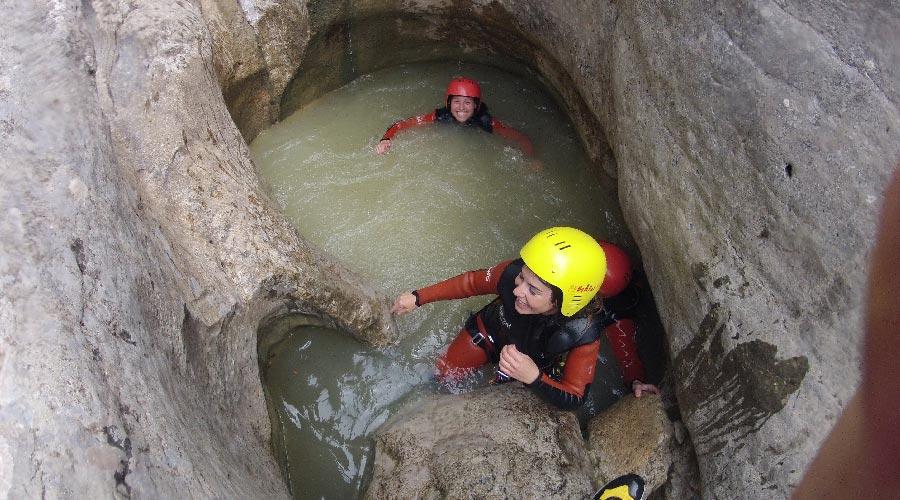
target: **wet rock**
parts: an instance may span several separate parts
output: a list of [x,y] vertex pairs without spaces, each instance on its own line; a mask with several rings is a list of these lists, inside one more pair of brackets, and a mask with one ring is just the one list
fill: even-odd
[[201,0],[200,7],[213,42],[213,62],[227,107],[244,138],[249,142],[279,117],[281,95],[296,71],[304,54],[310,33],[306,4],[301,2],[233,2],[218,0]]
[[215,0],[201,0],[199,5],[213,44],[212,57],[213,66],[221,88],[223,97],[233,119],[243,134],[248,137],[254,137],[272,121],[272,94],[268,84],[267,66],[265,60],[261,57],[257,33],[244,17],[244,13],[237,2],[227,2]]
[[590,107],[609,116],[604,122],[616,158],[623,211],[639,245],[669,339],[675,373],[673,381],[703,477],[703,498],[786,498],[858,382],[862,303],[868,251],[872,241],[881,191],[900,154],[897,105],[898,7],[879,2],[836,2],[827,9],[745,2],[714,5],[691,1],[668,6],[653,3],[617,4],[618,16],[606,66],[595,66],[587,73],[613,67],[609,79],[615,112],[594,100]]
[[[871,1],[803,5],[748,2],[573,2],[553,0],[366,2],[354,13],[351,4],[244,1],[160,4],[104,0],[91,2],[6,2],[0,6],[5,44],[0,47],[0,142],[6,163],[0,171],[0,326],[3,406],[0,413],[0,496],[143,494],[147,496],[284,496],[267,449],[268,429],[255,359],[255,329],[266,314],[281,309],[326,318],[370,343],[387,343],[393,336],[378,294],[300,239],[261,190],[243,140],[278,115],[286,78],[305,57],[281,48],[306,47],[306,36],[341,22],[345,49],[328,82],[417,56],[430,40],[427,57],[497,54],[531,65],[557,92],[600,168],[618,177],[624,214],[638,244],[666,328],[687,434],[697,442],[703,498],[785,498],[859,380],[860,315],[867,259],[883,188],[900,152],[898,5]],[[356,14],[387,20],[366,37],[350,22]]]
[[596,485],[602,485],[623,474],[632,473],[640,475],[646,481],[646,494],[651,493],[667,481],[669,470],[673,462],[672,452],[674,431],[661,403],[659,396],[647,395],[637,398],[631,395],[627,395],[607,410],[592,419],[588,425],[588,455],[593,466],[592,479]]
[[[898,5],[869,1],[828,3],[828,7],[744,2],[711,5],[701,2],[594,2],[576,6],[555,2],[506,3],[516,25],[528,27],[530,38],[560,63],[602,128],[614,156],[624,214],[639,246],[668,337],[677,377],[672,378],[690,437],[698,443],[697,458],[703,476],[702,497],[786,498],[859,381],[861,317],[866,265],[883,189],[900,153]],[[575,94],[562,90],[564,100],[576,100]],[[565,85],[565,79],[544,74],[550,80]],[[590,120],[576,121],[577,126],[590,126]],[[529,24],[537,15],[544,25]]]
[[527,389],[518,384],[505,384],[461,395],[431,397],[405,407],[378,431],[373,477],[366,493],[366,498],[584,498],[591,493],[590,469],[578,423],[573,413],[554,410]]
[[368,342],[381,344],[395,338],[383,299],[354,275],[303,241],[261,189],[247,148],[225,106],[213,62],[213,42],[201,12],[194,3],[62,2],[46,3],[22,1],[0,5],[5,42],[0,48],[0,144],[5,162],[0,172],[0,379],[0,497],[20,498],[41,497],[284,497],[288,494],[268,447],[269,426],[256,360],[256,330],[262,318],[275,310],[290,309],[321,317]]
[[656,490],[660,496],[656,500],[670,499],[675,500],[700,500],[701,496],[701,479],[696,454],[691,441],[686,436],[686,430],[681,420],[673,423],[675,440],[672,444],[672,464],[669,470],[668,479],[661,490]]

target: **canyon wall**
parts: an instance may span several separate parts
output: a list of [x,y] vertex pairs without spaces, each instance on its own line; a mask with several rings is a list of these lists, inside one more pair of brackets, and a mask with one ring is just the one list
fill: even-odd
[[753,2],[381,1],[327,2],[198,0],[193,2],[13,2],[2,5],[4,41],[0,46],[0,134],[4,160],[0,190],[0,329],[0,493],[12,496],[141,494],[149,496],[282,496],[287,493],[267,448],[268,426],[256,359],[256,331],[262,319],[279,310],[315,315],[377,346],[396,336],[378,293],[300,238],[261,189],[244,142],[285,112],[359,74],[405,61],[436,57],[499,59],[531,70],[560,97],[598,166],[618,178],[620,201],[644,261],[667,333],[671,356],[670,378],[702,472],[704,498],[784,496],[791,489],[859,380],[862,301],[867,262],[883,188],[900,155],[898,97],[900,13],[896,2]]

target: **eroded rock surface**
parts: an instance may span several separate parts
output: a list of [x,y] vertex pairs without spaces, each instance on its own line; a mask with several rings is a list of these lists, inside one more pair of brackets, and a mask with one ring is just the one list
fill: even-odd
[[574,414],[553,409],[521,384],[507,384],[457,396],[435,396],[407,405],[379,430],[376,437],[376,452],[373,475],[366,498],[587,498],[595,488],[624,473],[637,473],[645,479],[647,494],[666,483],[673,460],[673,427],[665,413],[659,396],[627,397],[591,420],[588,427],[588,442],[584,440]]
[[[618,177],[624,213],[644,259],[673,355],[674,383],[690,439],[697,444],[704,498],[785,498],[858,381],[861,302],[867,259],[883,187],[900,154],[900,6],[895,2],[570,2],[561,0],[306,2],[221,2],[106,2],[5,2],[1,7],[4,38],[0,48],[0,137],[5,165],[0,171],[0,321],[0,395],[0,493],[16,497],[142,493],[146,496],[275,496],[285,494],[265,446],[268,433],[255,361],[255,329],[262,316],[281,307],[321,316],[375,344],[392,338],[380,299],[357,279],[298,238],[260,190],[238,127],[249,138],[278,114],[292,73],[303,65],[310,37],[330,32],[342,49],[324,75],[329,83],[416,55],[409,47],[456,57],[502,56],[533,68],[559,93],[597,163]],[[360,37],[354,16],[385,19],[379,30]],[[449,448],[439,460],[462,464]]]
[[373,477],[365,498],[585,498],[592,492],[590,469],[578,423],[573,413],[554,410],[527,389],[518,384],[505,384],[462,395],[432,397],[408,406],[395,414],[377,433]]
[[278,308],[288,308],[323,317],[365,340],[380,344],[394,337],[382,298],[301,239],[262,193],[244,142],[224,104],[213,65],[211,38],[197,5],[189,3],[90,2],[4,2],[1,8],[4,40],[0,46],[0,141],[4,163],[0,173],[0,364],[0,496],[13,498],[52,497],[285,497],[286,490],[268,448],[269,430],[256,361],[256,329],[262,316]]
[[611,57],[614,116],[607,130],[618,164],[620,197],[627,220],[641,249],[673,352],[673,380],[684,420],[696,449],[703,480],[703,497],[785,498],[801,474],[859,380],[859,347],[867,256],[872,242],[881,193],[900,154],[897,80],[900,10],[885,2],[832,2],[828,9],[768,3],[707,4],[687,2],[671,8],[652,3],[621,5]]
[[621,475],[629,473],[639,474],[645,481],[648,494],[664,484],[668,480],[669,470],[672,463],[673,428],[664,410],[659,396],[647,395],[637,398],[628,394],[613,406],[591,420],[588,426],[588,455],[592,464],[592,478],[595,484],[602,485]]

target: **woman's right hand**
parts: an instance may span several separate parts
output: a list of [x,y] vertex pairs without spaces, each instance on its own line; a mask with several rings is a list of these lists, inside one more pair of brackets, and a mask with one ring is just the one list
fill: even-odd
[[413,310],[417,307],[416,302],[416,296],[410,292],[406,292],[397,297],[390,310],[391,314],[401,316]]
[[384,154],[388,152],[391,146],[391,139],[384,139],[379,141],[375,148],[376,154],[380,155]]

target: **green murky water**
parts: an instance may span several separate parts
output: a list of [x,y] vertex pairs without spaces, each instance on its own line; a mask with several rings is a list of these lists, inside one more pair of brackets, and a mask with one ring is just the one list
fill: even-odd
[[[392,295],[516,256],[519,247],[534,233],[552,225],[573,225],[612,242],[628,242],[612,183],[590,165],[574,129],[552,99],[536,82],[491,67],[442,63],[399,66],[363,77],[313,102],[259,136],[250,147],[257,164],[287,216],[303,235]],[[373,457],[369,437],[405,398],[434,389],[429,379],[436,355],[460,329],[465,316],[490,300],[486,297],[427,305],[401,319],[402,341],[390,349],[375,351],[337,333],[311,327],[296,329],[288,340],[277,346],[266,374],[268,389],[278,413],[281,452],[288,467],[293,494],[299,498],[351,498],[358,495]],[[483,131],[437,124],[399,133],[388,155],[376,156],[372,149],[391,122],[440,107],[447,80],[460,74],[480,80],[485,100],[494,116],[532,137],[541,166],[537,171],[514,145]],[[618,381],[597,381],[593,392],[616,390]],[[463,390],[485,381],[476,377],[456,390]]]

